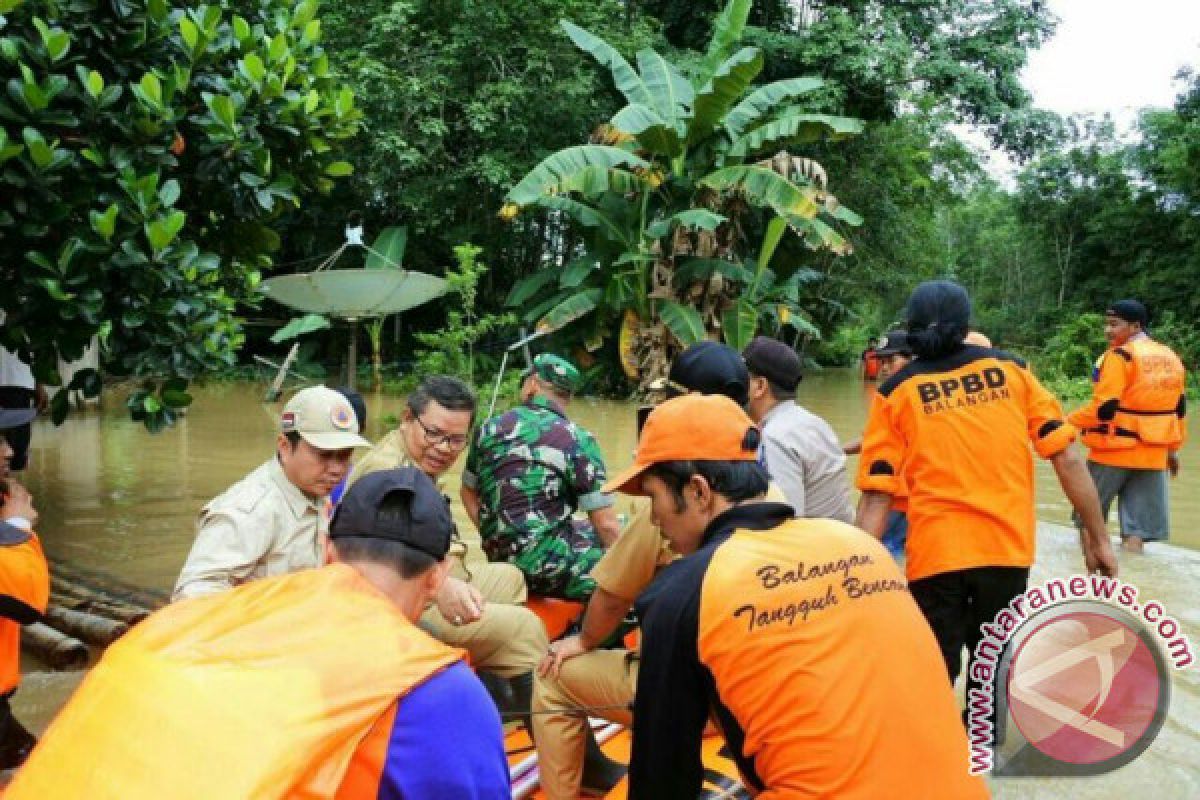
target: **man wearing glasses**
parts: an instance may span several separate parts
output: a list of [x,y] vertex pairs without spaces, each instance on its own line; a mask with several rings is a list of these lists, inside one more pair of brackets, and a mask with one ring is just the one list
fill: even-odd
[[[521,405],[484,423],[469,455],[463,477],[462,497],[465,508],[480,529],[486,553],[492,561],[513,563],[523,572],[531,591],[539,595],[586,602],[596,587],[589,572],[621,532],[610,497],[600,490],[607,476],[599,448],[592,434],[567,419],[566,408],[580,381],[580,373],[570,362],[545,352],[535,358],[521,385]],[[572,517],[577,510],[589,515],[586,521]]]
[[[469,651],[471,665],[512,681],[516,705],[528,708],[533,671],[549,646],[545,629],[538,616],[524,606],[527,585],[520,571],[511,565],[489,563],[475,546],[470,548],[456,537],[449,552],[452,569],[430,608],[421,616],[419,624],[442,642]],[[425,378],[408,397],[400,427],[383,437],[354,467],[346,488],[368,473],[405,466],[415,466],[437,483],[458,459],[467,446],[477,403],[471,388],[455,377],[436,375]]]

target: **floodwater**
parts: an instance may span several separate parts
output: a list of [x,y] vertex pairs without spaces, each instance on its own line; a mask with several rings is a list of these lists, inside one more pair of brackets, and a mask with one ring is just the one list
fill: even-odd
[[[36,425],[31,466],[22,478],[33,492],[42,517],[38,528],[50,556],[118,577],[124,583],[168,593],[192,542],[196,512],[204,503],[271,456],[280,404],[261,403],[264,385],[222,383],[196,388],[194,408],[172,429],[153,437],[128,418],[122,396],[107,396],[103,408],[74,413],[61,428],[41,419]],[[992,781],[997,798],[1117,798],[1152,786],[1156,800],[1200,798],[1200,672],[1195,667],[1175,674],[1171,709],[1162,733],[1147,753],[1120,771],[1092,778]],[[1142,598],[1158,600],[1181,624],[1194,645],[1200,644],[1200,611],[1196,603],[1200,574],[1200,441],[1191,440],[1182,453],[1183,473],[1172,485],[1172,545],[1149,545],[1145,557],[1122,556],[1122,579],[1139,587]],[[859,437],[871,391],[850,371],[832,370],[810,374],[800,388],[800,403],[826,418],[844,442]],[[635,439],[635,408],[633,403],[582,399],[572,405],[571,416],[596,434],[612,471],[629,462]],[[41,731],[79,681],[81,673],[42,672],[33,667],[13,702],[19,716],[33,729]],[[1077,572],[1082,567],[1074,534],[1056,525],[1043,525],[1032,583]],[[1038,463],[1038,517],[1048,522],[1067,522],[1070,510],[1047,464]],[[370,396],[367,435],[374,440],[384,432],[384,415],[401,413],[401,401],[393,397]],[[460,463],[444,484],[449,494],[457,496]]]

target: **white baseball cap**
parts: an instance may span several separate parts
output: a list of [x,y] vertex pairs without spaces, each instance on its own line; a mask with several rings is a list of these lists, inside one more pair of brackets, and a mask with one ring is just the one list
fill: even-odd
[[285,406],[281,416],[280,427],[282,433],[296,432],[313,447],[323,450],[339,450],[349,448],[371,446],[370,442],[359,435],[359,422],[352,407],[342,393],[322,386],[306,388],[296,393]]

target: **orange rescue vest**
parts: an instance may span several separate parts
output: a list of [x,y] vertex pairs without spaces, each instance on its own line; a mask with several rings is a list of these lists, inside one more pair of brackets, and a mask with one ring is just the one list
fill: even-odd
[[20,684],[20,669],[19,665],[21,625],[35,621],[46,610],[49,594],[49,581],[48,566],[37,535],[31,532],[28,539],[20,543],[0,546],[0,599],[10,611],[0,619],[0,695],[12,692]]
[[105,800],[324,798],[348,796],[341,788],[361,742],[401,696],[462,657],[462,653],[441,644],[413,625],[393,604],[347,565],[334,565],[254,582],[224,593],[182,601],[153,614],[112,646],[58,717],[4,796],[6,800],[29,800],[68,796]]
[[1119,357],[1128,357],[1127,375],[1129,379],[1112,418],[1085,430],[1082,438],[1085,445],[1094,450],[1121,450],[1135,447],[1139,444],[1174,449],[1181,445],[1185,437],[1185,395],[1186,373],[1181,361],[1171,349],[1149,338],[1138,338],[1106,353],[1104,358],[1111,358],[1116,351],[1125,351]]

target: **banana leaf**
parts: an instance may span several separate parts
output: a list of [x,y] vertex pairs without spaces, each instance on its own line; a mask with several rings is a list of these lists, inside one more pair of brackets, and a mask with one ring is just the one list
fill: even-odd
[[616,87],[630,103],[653,106],[653,100],[642,79],[618,51],[602,39],[564,19],[560,21],[560,25],[575,45],[591,55],[603,66],[609,69],[613,77]]
[[562,191],[563,184],[583,170],[594,167],[611,168],[621,166],[636,168],[648,168],[650,163],[629,152],[615,147],[599,145],[583,145],[565,148],[547,157],[524,177],[506,196],[505,201],[523,206],[531,204],[546,195]]
[[835,141],[859,134],[863,129],[863,121],[851,118],[816,114],[798,114],[768,123],[735,140],[728,153],[735,157],[744,157],[765,149],[783,149],[792,145],[812,143],[825,138]]
[[725,126],[732,138],[737,139],[758,120],[770,114],[781,102],[816,90],[825,86],[825,82],[820,78],[810,77],[800,77],[771,83],[757,89],[729,112],[725,119]]
[[377,269],[400,268],[402,264],[406,249],[407,237],[407,228],[402,226],[394,226],[383,229],[372,245],[368,252],[365,264],[365,269]]
[[852,246],[842,235],[825,222],[817,218],[807,218],[787,217],[788,223],[803,239],[809,248],[815,250],[827,249],[837,255],[846,255],[852,252]]
[[645,179],[624,170],[593,166],[583,168],[562,182],[559,189],[563,193],[575,193],[591,196],[599,195],[609,191],[621,194],[628,194],[641,191],[646,187]]
[[308,314],[294,319],[270,337],[270,341],[276,344],[293,339],[305,334],[330,328],[331,324],[328,318],[319,314]]
[[534,297],[546,286],[557,281],[561,273],[561,268],[553,267],[540,270],[522,278],[514,285],[505,301],[505,306],[510,308],[522,306]]
[[659,315],[662,321],[676,338],[682,346],[686,347],[706,339],[706,331],[700,316],[694,308],[671,301],[664,301],[659,308]]
[[584,255],[568,263],[563,269],[559,281],[559,287],[564,288],[576,288],[587,278],[589,274],[600,266],[600,261],[591,255]]
[[721,191],[739,192],[752,204],[772,208],[779,216],[815,217],[819,210],[816,200],[817,190],[811,187],[801,187],[784,178],[777,173],[764,167],[743,165],[724,168],[709,174],[699,181],[698,185]]
[[719,259],[697,258],[691,258],[677,266],[673,274],[673,279],[677,286],[683,287],[696,281],[707,280],[712,274],[717,273],[730,280],[744,285],[750,283],[753,279],[753,273],[744,266],[734,262]]
[[730,0],[715,20],[713,32],[700,68],[699,83],[703,84],[719,70],[719,66],[728,58],[742,37],[752,5],[752,0]]
[[632,104],[625,107],[611,118],[610,123],[619,130],[634,136],[644,147],[652,152],[669,157],[673,157],[683,152],[679,136],[673,124],[668,124],[656,109],[638,104]]
[[590,313],[595,309],[603,297],[603,289],[596,288],[572,294],[541,317],[537,323],[537,331],[554,332]]
[[763,56],[757,48],[747,47],[730,56],[713,74],[696,96],[693,113],[688,125],[687,140],[689,144],[702,140],[712,132],[761,71],[763,66]]
[[648,227],[646,233],[653,238],[660,238],[667,235],[676,226],[708,231],[713,231],[721,224],[728,220],[725,216],[703,209],[689,209],[675,214],[668,218],[659,220]]
[[643,81],[653,101],[651,105],[668,124],[678,132],[683,130],[682,121],[686,119],[694,102],[695,92],[691,84],[678,69],[660,54],[651,49],[643,49],[637,53],[638,66]]
[[583,226],[601,229],[611,238],[617,241],[628,243],[628,234],[608,217],[601,212],[586,204],[568,197],[557,196],[543,196],[536,201],[535,205],[563,212]]
[[754,305],[744,300],[739,300],[721,314],[724,342],[741,353],[758,331],[759,314]]

